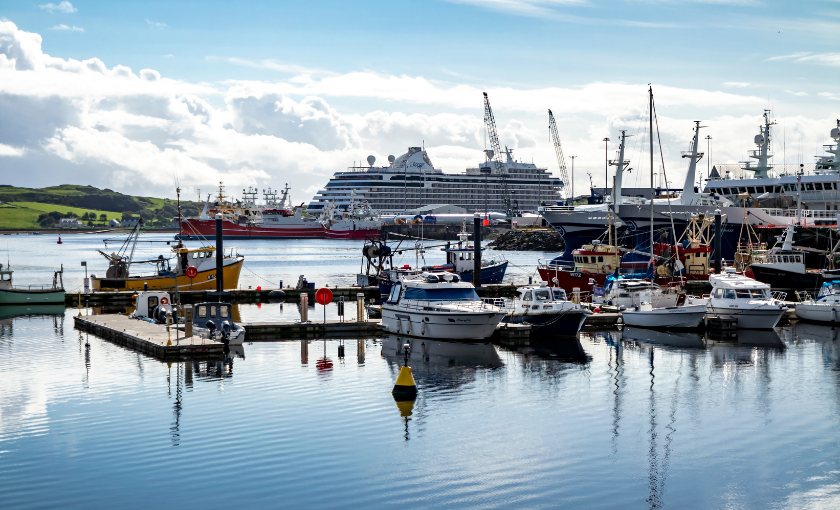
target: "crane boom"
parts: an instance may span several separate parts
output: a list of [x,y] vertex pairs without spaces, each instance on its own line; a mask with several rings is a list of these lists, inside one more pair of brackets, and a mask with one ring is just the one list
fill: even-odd
[[562,193],[565,200],[567,201],[575,197],[568,196],[571,194],[567,191],[569,182],[568,174],[560,139],[556,125],[555,119],[551,110],[548,110],[549,120],[549,126],[550,134],[555,150],[558,162],[562,184]]
[[517,209],[512,203],[508,189],[507,176],[507,172],[502,161],[502,153],[498,134],[494,118],[487,93],[483,91],[485,112],[484,120],[493,153],[493,160],[497,171],[502,181],[503,189],[503,200],[506,216],[511,217],[518,215]]

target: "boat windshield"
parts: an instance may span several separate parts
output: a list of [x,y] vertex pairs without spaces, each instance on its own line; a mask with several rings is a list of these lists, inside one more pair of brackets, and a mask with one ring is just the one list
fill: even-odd
[[551,293],[550,291],[546,289],[547,290],[535,290],[534,292],[535,300],[538,301],[547,301],[551,300]]
[[558,301],[565,301],[567,298],[565,291],[566,290],[560,289],[554,289],[553,291],[554,295],[554,299]]
[[827,296],[829,295],[840,294],[840,282],[830,282],[832,283],[827,283],[822,286],[819,292],[819,297]]
[[436,289],[408,288],[404,294],[405,299],[409,299],[425,301],[454,301],[479,300],[478,296],[473,288],[458,288]]

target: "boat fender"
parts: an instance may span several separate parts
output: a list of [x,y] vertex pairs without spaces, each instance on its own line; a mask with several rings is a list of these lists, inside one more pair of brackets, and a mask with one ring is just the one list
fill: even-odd
[[425,335],[426,331],[426,323],[424,322],[422,323],[421,334],[424,335]]
[[596,313],[601,313],[601,309],[600,307],[596,307],[593,311],[593,313],[598,314]]

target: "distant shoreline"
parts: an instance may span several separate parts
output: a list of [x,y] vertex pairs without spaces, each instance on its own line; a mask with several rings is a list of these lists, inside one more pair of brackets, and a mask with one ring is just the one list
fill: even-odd
[[[32,235],[36,232],[42,235],[58,235],[81,234],[110,233],[123,234],[131,232],[134,229],[126,228],[102,229],[6,229],[0,228],[0,235]],[[177,228],[151,228],[142,230],[143,233],[179,233]]]

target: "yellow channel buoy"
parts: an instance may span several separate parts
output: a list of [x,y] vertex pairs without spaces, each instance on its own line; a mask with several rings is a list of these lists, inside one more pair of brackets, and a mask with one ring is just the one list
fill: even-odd
[[401,368],[394,387],[391,393],[399,400],[403,398],[414,398],[417,394],[417,390],[415,381],[413,377],[411,368],[406,366],[401,367]]

